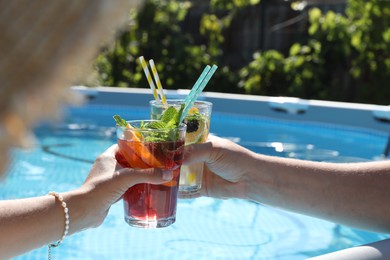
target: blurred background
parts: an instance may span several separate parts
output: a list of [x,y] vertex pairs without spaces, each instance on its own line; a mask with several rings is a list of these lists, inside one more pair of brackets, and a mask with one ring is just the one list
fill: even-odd
[[390,98],[390,1],[384,0],[300,0],[296,1],[280,0],[147,0],[143,8],[137,11],[129,10],[129,24],[119,32],[111,43],[101,47],[101,51],[94,64],[91,76],[79,84],[90,86],[102,86],[150,88],[136,59],[141,56],[155,61],[163,87],[167,89],[190,89],[206,64],[216,64],[220,67],[204,91],[212,92],[235,93],[271,96],[288,96],[301,98],[389,105]]

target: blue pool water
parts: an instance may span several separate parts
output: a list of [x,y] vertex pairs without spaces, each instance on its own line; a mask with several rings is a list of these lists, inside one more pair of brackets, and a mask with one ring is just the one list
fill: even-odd
[[[123,221],[122,201],[114,204],[102,226],[67,237],[61,246],[53,250],[53,259],[248,259],[278,259],[287,260],[302,259],[387,238],[388,235],[368,232],[246,201],[234,199],[228,200],[219,200],[208,198],[200,198],[192,200],[179,200],[176,223],[169,228],[144,230],[130,227]],[[34,149],[27,151],[17,150],[13,152],[13,159],[6,181],[0,185],[0,199],[8,199],[42,195],[53,189],[59,192],[78,187],[84,181],[95,158],[116,141],[113,135],[113,114],[119,114],[128,119],[141,119],[149,117],[148,108],[111,106],[90,106],[67,109],[64,122],[51,127],[43,126],[36,129],[38,144]],[[383,133],[359,129],[340,128],[335,126],[272,120],[258,117],[246,117],[217,113],[212,116],[211,132],[220,136],[230,138],[256,152],[279,156],[321,161],[345,162],[375,160],[382,153],[388,137]],[[21,256],[15,259],[45,259],[47,255],[47,248],[43,247]]]

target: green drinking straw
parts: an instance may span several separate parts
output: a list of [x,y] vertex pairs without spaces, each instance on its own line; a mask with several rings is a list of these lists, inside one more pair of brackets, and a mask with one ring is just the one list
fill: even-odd
[[[219,67],[215,65],[214,64],[212,68],[207,70],[207,75],[206,75],[202,77],[203,73],[196,83],[197,83],[198,83],[199,79],[203,79],[202,80],[199,85],[198,84],[195,89],[195,84],[194,86],[190,93],[187,97],[185,101],[185,104],[184,109],[181,115],[179,123],[180,122],[182,122],[187,114],[189,110],[192,106],[209,81],[217,69]],[[205,72],[207,67],[206,67],[204,71],[202,72]]]
[[186,98],[184,102],[185,106],[189,103],[193,96],[194,95],[201,84],[203,80],[209,71],[210,71],[211,68],[208,64],[204,69],[203,71],[193,86],[190,92]]
[[199,87],[196,91],[194,96],[191,100],[189,108],[190,107],[191,107],[194,102],[195,102],[198,97],[202,92],[217,69],[219,67],[215,65],[213,65],[211,69],[206,76],[202,82]]
[[[210,71],[211,68],[208,64],[204,69],[200,76],[199,76],[197,80],[193,86],[190,92],[187,96],[185,100],[184,101],[184,111],[186,107],[187,107],[190,102],[192,98],[193,97],[200,86],[203,80],[209,71]],[[182,122],[185,116],[185,115],[180,117],[180,121],[178,122]],[[186,115],[188,113],[187,111]]]

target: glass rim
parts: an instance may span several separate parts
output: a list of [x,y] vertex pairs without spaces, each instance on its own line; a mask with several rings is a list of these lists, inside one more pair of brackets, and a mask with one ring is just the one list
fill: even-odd
[[126,120],[128,121],[125,121],[135,128],[130,128],[132,129],[122,126],[116,125],[116,129],[121,129],[124,131],[129,130],[143,133],[152,132],[157,132],[155,133],[161,132],[165,132],[168,130],[174,130],[185,131],[187,126],[184,122],[180,123],[178,127],[173,128],[169,129],[163,128],[165,129],[145,129],[134,127],[134,125],[138,126],[140,123],[145,122],[157,122],[160,120],[147,119],[145,120]]
[[[198,106],[196,107],[212,107],[213,105],[214,104],[208,101],[202,100],[196,100],[193,106],[196,105]],[[168,99],[166,100],[168,104],[171,103],[173,103],[173,105],[177,104],[178,105],[184,103],[184,100],[186,99]],[[149,103],[150,105],[158,107],[162,107],[163,105],[161,101],[154,100],[150,100]]]

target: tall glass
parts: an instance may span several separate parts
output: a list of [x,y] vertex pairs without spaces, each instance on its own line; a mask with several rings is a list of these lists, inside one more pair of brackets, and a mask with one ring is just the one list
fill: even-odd
[[[159,168],[173,171],[173,178],[171,181],[158,185],[144,183],[135,185],[127,190],[123,197],[125,214],[125,221],[131,226],[147,228],[155,228],[166,227],[174,223],[176,219],[176,211],[180,172],[183,157],[186,129],[186,125],[182,124],[169,132],[165,129],[138,129],[142,124],[150,122],[153,120],[136,120],[127,122],[134,128],[123,127],[117,126],[116,130],[119,150],[116,156],[119,163],[124,167],[129,167],[138,169],[155,168]],[[175,136],[174,140],[166,141],[153,141],[153,137],[164,132],[169,136]],[[141,135],[144,138],[136,138]]]
[[[206,141],[208,137],[210,126],[210,120],[212,109],[212,103],[205,101],[196,101],[184,120],[184,123],[187,124],[187,130],[185,142],[186,145],[197,143],[202,143]],[[199,193],[202,184],[203,168],[203,163],[197,163],[189,165],[183,165],[181,169],[179,191],[180,196],[185,197]],[[179,109],[184,100],[176,100],[172,99],[167,101],[167,105],[163,105],[160,101],[150,100],[151,116],[152,119],[160,119],[163,112],[168,106],[173,106]]]

